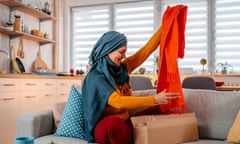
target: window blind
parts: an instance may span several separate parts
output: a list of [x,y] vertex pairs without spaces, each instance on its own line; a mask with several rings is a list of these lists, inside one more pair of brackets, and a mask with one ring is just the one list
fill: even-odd
[[162,3],[162,15],[168,6],[173,6],[179,4],[183,4],[187,6],[188,6],[188,10],[186,27],[185,34],[185,55],[183,59],[179,59],[179,68],[191,68],[195,71],[199,71],[202,69],[202,65],[200,65],[200,59],[203,58],[208,58],[208,5],[207,0],[200,0],[196,1],[190,0],[181,0],[181,2],[178,2],[174,0],[163,0]]
[[71,67],[78,69],[82,69],[85,70],[85,69],[88,64],[88,58],[93,47],[96,42],[104,32],[108,31],[110,26],[109,25],[109,15],[110,7],[106,5],[102,6],[84,7],[82,7],[72,8],[72,21],[72,38],[71,45],[72,43],[71,50]]
[[[122,3],[106,5],[97,6],[81,7],[76,7],[71,9],[72,26],[71,59],[70,63],[72,67],[77,68],[85,67],[88,63],[88,57],[93,47],[96,42],[104,32],[111,30],[115,30],[125,34],[128,39],[128,45],[127,56],[131,55],[144,45],[153,33],[154,29],[154,1],[142,1],[138,2],[134,2]],[[138,68],[143,67],[148,71],[153,71],[154,67],[153,56],[149,56],[151,57],[143,64]]]
[[[239,58],[240,56],[240,6],[240,0],[212,0],[214,1],[200,0],[196,1],[190,0],[182,0],[178,2],[174,0],[167,0],[155,1],[150,1],[126,2],[107,5],[100,5],[81,7],[76,7],[71,9],[72,14],[71,15],[72,30],[71,39],[71,58],[70,62],[72,67],[79,67],[87,65],[88,61],[88,57],[97,39],[105,32],[111,29],[124,33],[128,39],[128,47],[127,56],[131,55],[144,45],[153,33],[154,31],[154,27],[160,18],[159,15],[153,16],[155,12],[162,11],[159,13],[163,14],[167,6],[171,6],[179,4],[183,4],[188,6],[188,11],[185,35],[186,44],[185,45],[185,55],[184,59],[179,59],[179,64],[180,68],[191,68],[195,71],[201,71],[203,66],[199,63],[201,58],[206,58],[208,62],[208,67],[205,67],[208,71],[215,72],[218,63],[227,63],[233,66],[233,72],[240,72]],[[153,56],[150,56],[148,60],[140,67],[144,67],[148,71],[154,71],[154,63]]]
[[229,64],[233,67],[233,71],[240,71],[240,64],[239,60],[240,56],[240,1],[238,0],[216,0],[215,7],[215,38],[216,38],[215,42],[216,58],[215,65],[217,65],[220,63],[225,63],[225,62]]
[[[150,38],[154,31],[154,1],[145,1],[141,2],[128,3],[120,4],[116,4],[114,7],[115,12],[114,17],[115,26],[114,28],[118,31],[123,33],[127,36],[128,40],[128,45],[127,56],[131,55],[141,48]],[[153,55],[152,55],[138,68],[143,67],[148,71],[154,71],[154,66]]]

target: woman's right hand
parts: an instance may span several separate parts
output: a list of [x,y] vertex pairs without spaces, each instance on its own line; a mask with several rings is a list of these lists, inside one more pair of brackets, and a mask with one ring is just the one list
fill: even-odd
[[170,92],[166,92],[166,90],[161,91],[163,92],[158,93],[155,97],[155,103],[157,104],[161,104],[159,105],[163,104],[167,104],[169,101],[170,100],[176,99],[180,98],[180,94],[178,93]]

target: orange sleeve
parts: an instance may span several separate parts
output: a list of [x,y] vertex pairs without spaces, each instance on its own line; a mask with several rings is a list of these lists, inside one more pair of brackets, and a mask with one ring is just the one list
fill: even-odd
[[162,28],[161,30],[161,26],[154,34],[146,44],[139,50],[134,54],[126,58],[127,59],[123,62],[126,64],[128,71],[128,73],[130,73],[136,68],[142,64],[152,53],[154,51],[157,49],[160,43],[160,39]]
[[118,92],[113,92],[110,96],[108,100],[108,105],[109,105],[115,108],[120,109],[128,109],[128,110],[144,107],[153,106],[155,103],[154,96],[146,96],[142,97],[132,96],[122,96],[117,93]]

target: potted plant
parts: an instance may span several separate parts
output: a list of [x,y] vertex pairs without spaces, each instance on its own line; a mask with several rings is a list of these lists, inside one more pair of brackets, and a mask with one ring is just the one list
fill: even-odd
[[222,74],[227,74],[228,72],[233,70],[233,69],[232,65],[231,65],[226,62],[224,63],[218,63],[217,65],[218,69],[219,67]]
[[200,59],[200,63],[202,66],[202,72],[205,72],[204,66],[207,64],[207,59],[203,58]]
[[155,56],[154,59],[154,64],[156,68],[156,73],[158,73],[158,68],[159,56]]

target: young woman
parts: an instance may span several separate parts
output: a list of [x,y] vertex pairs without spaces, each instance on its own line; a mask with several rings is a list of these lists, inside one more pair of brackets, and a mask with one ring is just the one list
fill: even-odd
[[96,142],[100,144],[128,144],[132,143],[132,134],[129,120],[129,116],[128,110],[144,107],[151,107],[157,105],[162,105],[167,104],[169,100],[179,98],[179,93],[174,93],[162,91],[154,96],[136,97],[131,96],[132,92],[130,83],[129,82],[129,74],[144,62],[152,52],[156,50],[160,42],[161,28],[159,28],[150,39],[145,46],[144,46],[132,56],[126,57],[127,45],[127,39],[124,34],[114,31],[106,32],[97,42],[93,49],[89,58],[89,61],[92,67],[91,68],[84,80],[82,91],[84,107],[85,129],[88,142]]

